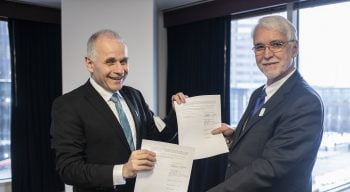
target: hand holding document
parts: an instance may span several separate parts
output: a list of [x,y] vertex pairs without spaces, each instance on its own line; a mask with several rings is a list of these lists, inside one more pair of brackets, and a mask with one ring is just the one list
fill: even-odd
[[177,117],[179,145],[193,147],[195,148],[195,152],[194,159],[205,158],[224,153],[228,152],[228,148],[225,141],[224,137],[221,135],[212,135],[211,132],[214,128],[217,128],[221,126],[221,112],[220,95],[207,95],[205,96],[199,96],[187,98],[185,103],[179,105],[175,103],[174,105]]
[[141,149],[146,149],[152,151],[156,153],[156,163],[152,171],[139,172],[137,175],[134,192],[146,192],[150,191],[173,192],[186,192],[188,187],[192,165],[193,161],[194,149],[190,147],[186,147],[174,144],[167,143],[148,140],[143,140]]

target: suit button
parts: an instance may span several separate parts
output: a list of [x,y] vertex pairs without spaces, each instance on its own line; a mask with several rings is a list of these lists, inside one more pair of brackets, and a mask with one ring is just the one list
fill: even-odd
[[231,163],[228,163],[227,166],[227,168],[230,168],[231,167]]

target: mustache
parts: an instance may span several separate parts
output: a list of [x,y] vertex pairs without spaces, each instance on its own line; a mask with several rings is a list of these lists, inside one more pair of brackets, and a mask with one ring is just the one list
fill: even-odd
[[275,64],[279,62],[262,62],[264,63],[260,63],[263,65]]

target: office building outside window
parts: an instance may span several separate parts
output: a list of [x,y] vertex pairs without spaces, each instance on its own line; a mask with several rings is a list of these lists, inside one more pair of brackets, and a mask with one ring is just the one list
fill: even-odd
[[11,65],[9,39],[8,26],[6,21],[0,21],[0,182],[8,181],[11,177],[11,155],[10,151],[11,137],[11,125],[10,127],[11,119]]
[[350,166],[348,162],[350,158],[350,80],[349,75],[350,67],[348,59],[350,40],[350,26],[343,22],[350,19],[350,2],[335,4],[327,5],[304,9],[299,10],[299,41],[300,39],[299,69],[304,78],[315,88],[322,98],[324,105],[325,112],[324,127],[324,133],[313,173],[313,190],[318,192],[329,191],[333,191],[350,192]]

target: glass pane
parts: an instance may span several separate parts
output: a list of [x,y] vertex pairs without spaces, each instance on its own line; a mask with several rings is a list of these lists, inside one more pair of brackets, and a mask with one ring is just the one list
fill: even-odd
[[10,138],[11,106],[11,77],[10,52],[9,41],[8,26],[6,21],[0,21],[0,182],[7,180],[11,178],[11,167]]
[[321,192],[326,191],[350,191],[350,165],[348,162],[350,158],[350,80],[349,75],[350,67],[348,59],[349,50],[347,46],[350,45],[350,26],[346,21],[350,21],[350,2],[322,6],[300,10],[299,21],[300,52],[299,57],[299,67],[300,71],[304,77],[318,92],[321,96],[324,103],[325,110],[324,131],[323,138],[316,163],[313,172],[313,191]]
[[[266,79],[264,75],[260,71],[256,65],[254,54],[252,50],[253,44],[251,34],[254,26],[260,18],[267,15],[262,16],[254,17],[244,19],[232,20],[231,23],[231,55],[230,88],[230,123],[233,127],[237,125],[244,111],[248,104],[250,96],[253,90],[266,83]],[[272,15],[280,15],[286,17],[286,12],[279,13],[275,13]]]

